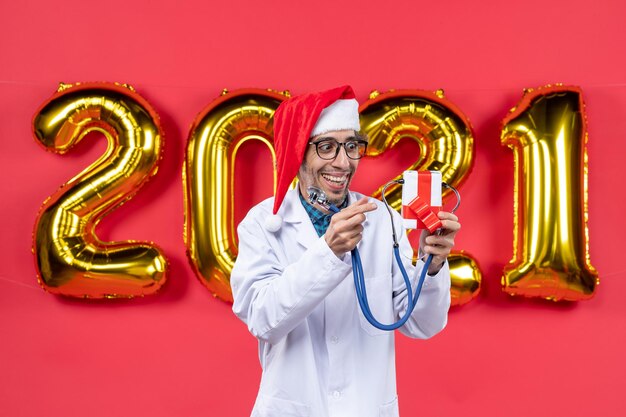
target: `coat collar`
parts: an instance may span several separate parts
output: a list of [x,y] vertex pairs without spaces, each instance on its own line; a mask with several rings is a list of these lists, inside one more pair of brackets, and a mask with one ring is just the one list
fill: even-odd
[[[279,211],[284,223],[283,227],[290,225],[297,227],[296,240],[298,244],[307,249],[313,245],[319,238],[309,217],[298,196],[298,188],[289,190],[286,195]],[[301,226],[296,226],[297,224],[301,224]]]
[[299,191],[296,186],[296,189],[292,189],[288,191],[283,202],[281,206],[282,216],[284,222],[291,223],[301,223],[306,221],[310,222],[308,215],[305,210],[301,203],[298,195]]

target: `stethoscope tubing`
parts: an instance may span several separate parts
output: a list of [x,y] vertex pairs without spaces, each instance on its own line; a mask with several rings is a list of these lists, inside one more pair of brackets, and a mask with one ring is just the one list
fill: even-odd
[[[428,269],[432,261],[433,257],[432,253],[428,256],[423,266],[414,294],[411,283],[401,258],[397,241],[393,219],[390,207],[386,200],[384,193],[388,185],[395,183],[403,183],[403,180],[395,180],[388,183],[383,187],[382,194],[383,200],[391,217],[391,223],[394,243],[393,244],[394,257],[403,277],[407,291],[407,308],[404,314],[397,322],[389,324],[385,324],[378,321],[374,316],[371,311],[368,300],[362,263],[358,249],[355,247],[351,252],[353,275],[356,295],[361,311],[368,322],[373,326],[381,330],[388,331],[393,331],[403,326],[408,320],[412,314],[418,302]],[[453,214],[460,205],[460,196],[457,190],[453,187],[443,182],[444,187],[449,188],[455,193],[457,200],[455,207],[451,211]],[[329,205],[328,209],[334,213],[341,211],[334,205]]]

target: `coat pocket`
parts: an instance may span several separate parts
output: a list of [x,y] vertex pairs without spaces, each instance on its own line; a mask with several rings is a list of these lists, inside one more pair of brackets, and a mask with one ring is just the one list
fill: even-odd
[[251,417],[306,417],[310,416],[310,407],[305,404],[289,400],[266,396],[260,394]]

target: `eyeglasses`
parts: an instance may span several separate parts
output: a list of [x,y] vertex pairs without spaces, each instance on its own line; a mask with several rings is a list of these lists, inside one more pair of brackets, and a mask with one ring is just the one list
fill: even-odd
[[321,159],[328,160],[333,160],[338,156],[339,150],[343,147],[348,158],[355,160],[361,159],[366,153],[368,142],[361,140],[351,140],[341,143],[333,139],[326,139],[315,142],[309,142],[308,145],[315,145],[317,154]]

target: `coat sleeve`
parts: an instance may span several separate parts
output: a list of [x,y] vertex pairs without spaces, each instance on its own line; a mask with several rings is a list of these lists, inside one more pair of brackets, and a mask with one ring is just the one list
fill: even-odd
[[318,239],[297,261],[288,264],[284,253],[285,245],[295,245],[295,242],[282,242],[280,238],[281,231],[276,235],[266,230],[261,223],[264,214],[257,211],[249,214],[238,227],[239,247],[238,256],[231,275],[231,285],[234,300],[233,311],[240,319],[246,323],[250,332],[260,340],[273,344],[279,341],[306,319],[315,308],[351,271],[350,265],[337,258],[328,246],[323,238]]
[[[450,290],[451,282],[448,262],[447,261],[435,276],[426,275],[422,289],[416,306],[411,316],[405,324],[400,328],[400,332],[410,337],[425,339],[433,336],[442,330],[447,324],[448,311],[450,306]],[[403,227],[398,236],[400,236],[400,251],[404,266],[411,281],[412,288],[416,289],[424,264],[420,259],[414,267],[410,261],[413,252]],[[393,302],[397,321],[406,311],[408,303],[407,290],[399,267],[394,260],[393,267]],[[395,224],[403,225],[401,217],[396,213]]]

